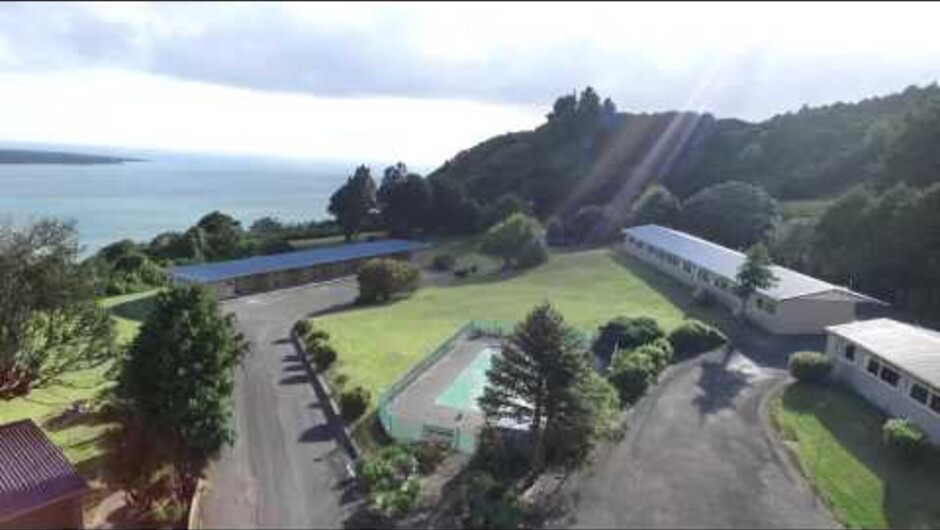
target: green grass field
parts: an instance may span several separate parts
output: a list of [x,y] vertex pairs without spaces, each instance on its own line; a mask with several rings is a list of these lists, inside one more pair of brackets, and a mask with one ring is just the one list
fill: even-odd
[[940,459],[935,457],[922,464],[909,464],[886,451],[880,442],[880,429],[885,417],[861,398],[846,390],[834,387],[819,387],[791,385],[774,406],[774,415],[785,439],[794,445],[802,466],[819,494],[831,506],[838,517],[850,528],[937,528],[940,524],[940,505],[937,501],[940,488]]
[[[95,367],[74,371],[63,376],[60,381],[31,391],[27,396],[2,403],[0,407],[0,424],[27,418],[33,419],[65,453],[69,460],[84,471],[90,471],[102,450],[96,442],[110,425],[92,418],[85,418],[63,425],[55,421],[73,402],[93,400],[110,385],[106,375],[111,365],[107,363]],[[114,312],[119,342],[124,343],[132,340],[146,311],[152,301],[154,291],[142,293],[106,298],[98,302]]]
[[[375,396],[405,373],[415,362],[431,351],[465,322],[472,319],[516,321],[521,319],[538,303],[548,300],[558,308],[569,323],[585,331],[592,331],[599,325],[618,315],[654,317],[666,329],[674,328],[687,314],[685,308],[692,306],[688,290],[645,265],[617,255],[609,248],[569,253],[554,253],[548,263],[519,275],[501,279],[498,273],[483,275],[451,285],[422,288],[407,299],[383,305],[351,310],[314,319],[314,325],[329,332],[339,354],[337,364],[331,374],[343,373],[349,379],[344,385],[364,385]],[[715,320],[704,310],[692,310],[695,317]]]

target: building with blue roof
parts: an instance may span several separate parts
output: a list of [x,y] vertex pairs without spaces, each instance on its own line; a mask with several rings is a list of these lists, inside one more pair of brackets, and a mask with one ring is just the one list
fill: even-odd
[[305,250],[216,262],[174,267],[169,270],[169,274],[176,282],[197,283],[213,287],[221,299],[334,279],[354,274],[365,261],[379,257],[408,260],[415,252],[428,248],[428,244],[407,240],[388,239],[314,248]]
[[[743,313],[747,318],[771,332],[782,334],[823,334],[827,326],[841,324],[856,320],[856,306],[861,303],[884,304],[878,300],[842,286],[835,285],[775,264],[772,268],[778,281],[772,288],[759,290]],[[624,229],[624,248],[630,253],[691,287],[700,295],[708,294],[735,310],[742,304],[734,293],[737,271],[747,258],[744,254],[686,233],[656,225],[644,225]]]

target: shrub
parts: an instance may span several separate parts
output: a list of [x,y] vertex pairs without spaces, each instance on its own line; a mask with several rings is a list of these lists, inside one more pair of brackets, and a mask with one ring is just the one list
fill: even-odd
[[419,269],[409,263],[394,259],[380,258],[368,261],[360,269],[357,275],[359,287],[359,301],[365,303],[377,302],[387,300],[394,295],[412,291],[417,288],[420,275]]
[[307,350],[317,370],[322,372],[328,370],[335,362],[338,356],[336,351],[330,344],[323,342],[317,342],[312,349]]
[[450,254],[438,254],[432,259],[431,268],[434,270],[443,272],[452,270],[456,264],[456,258]]
[[664,332],[655,320],[647,317],[630,318],[621,316],[610,321],[606,324],[598,328],[598,334],[592,347],[595,354],[606,361],[609,361],[615,349],[632,350],[640,346],[654,341],[665,336]]
[[620,397],[621,404],[625,406],[636,402],[647,390],[655,378],[657,372],[655,361],[643,352],[637,351],[625,351],[621,350],[614,355],[609,375],[609,380],[617,390]]
[[540,239],[535,239],[528,242],[520,251],[516,259],[516,263],[519,268],[525,269],[534,267],[546,262],[548,259],[548,252],[544,242]]
[[312,330],[312,325],[309,320],[301,319],[294,323],[293,330],[295,334],[302,338],[306,338],[307,334]]
[[[523,267],[522,262],[531,264],[535,263],[541,252],[534,244],[543,240],[542,230],[537,220],[526,215],[517,213],[510,216],[487,231],[480,244],[480,251],[484,254],[503,259],[504,269]],[[543,242],[540,250],[545,250]]]
[[344,419],[348,422],[352,422],[362,416],[368,408],[371,401],[371,396],[368,390],[360,386],[357,386],[352,389],[341,393],[339,403],[341,414]]
[[891,418],[886,421],[882,428],[882,440],[885,445],[893,450],[898,452],[904,458],[910,460],[915,460],[920,458],[926,450],[928,443],[925,433],[915,424],[907,419],[899,418]]
[[369,506],[385,517],[397,517],[405,514],[414,507],[420,488],[416,475],[418,468],[417,459],[410,448],[400,445],[393,445],[381,449],[372,456],[359,461],[357,465],[359,474],[368,493]]
[[418,470],[422,475],[427,475],[433,472],[437,467],[446,457],[449,451],[449,447],[445,444],[429,442],[422,442],[413,445],[412,450],[417,462]]
[[657,374],[667,367],[673,361],[673,349],[669,341],[664,338],[659,338],[652,342],[641,346],[635,352],[645,355],[652,361]]
[[820,383],[826,380],[832,369],[832,365],[830,359],[824,354],[817,352],[803,351],[805,352],[797,352],[791,355],[788,361],[788,367],[791,375],[799,381],[805,383]]
[[723,344],[727,343],[727,338],[721,331],[698,320],[689,319],[670,333],[668,339],[672,346],[675,357],[681,359],[717,348]]

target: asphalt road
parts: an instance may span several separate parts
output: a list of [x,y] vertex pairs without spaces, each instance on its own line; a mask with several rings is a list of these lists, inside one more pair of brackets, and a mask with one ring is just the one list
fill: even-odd
[[760,412],[761,399],[785,374],[781,369],[759,365],[739,353],[715,352],[672,368],[631,413],[626,438],[598,455],[597,464],[571,480],[569,491],[572,508],[566,517],[550,526],[585,528],[815,528],[838,526],[822,503],[814,496],[769,437]]
[[204,528],[320,528],[341,526],[345,516],[342,484],[347,478],[345,454],[339,446],[309,377],[289,338],[291,326],[300,317],[352,302],[356,294],[355,284],[346,282],[334,282],[279,291],[225,301],[224,309],[235,314],[241,331],[251,343],[252,351],[240,368],[236,378],[234,421],[236,440],[234,446],[225,450],[207,473],[210,488],[204,499],[201,519]]

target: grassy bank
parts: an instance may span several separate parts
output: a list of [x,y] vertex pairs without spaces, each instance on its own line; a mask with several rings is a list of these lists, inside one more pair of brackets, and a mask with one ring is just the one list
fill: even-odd
[[935,528],[940,526],[940,506],[937,502],[937,493],[940,489],[940,461],[935,457],[922,464],[911,464],[886,451],[880,442],[881,426],[885,418],[879,411],[851,392],[842,388],[794,385],[787,388],[782,397],[774,405],[774,415],[785,439],[795,450],[803,468],[819,493],[849,528]]

